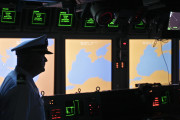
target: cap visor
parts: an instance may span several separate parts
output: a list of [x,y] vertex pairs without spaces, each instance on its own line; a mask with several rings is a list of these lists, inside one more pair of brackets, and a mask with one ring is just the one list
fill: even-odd
[[53,54],[53,53],[49,51],[45,51],[45,54]]

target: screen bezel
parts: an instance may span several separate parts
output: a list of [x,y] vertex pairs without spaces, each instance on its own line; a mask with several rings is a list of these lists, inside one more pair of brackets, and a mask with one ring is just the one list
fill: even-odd
[[[112,84],[111,86],[112,90],[125,88],[129,88],[128,87],[127,81],[123,81],[120,69],[116,69],[115,66],[116,61],[119,61],[119,56],[118,52],[119,48],[119,44],[120,36],[116,34],[116,35],[107,34],[105,35],[102,34],[102,35],[94,33],[87,33],[89,34],[83,33],[85,34],[67,34],[61,35],[60,40],[55,42],[60,42],[56,44],[61,44],[61,45],[60,49],[59,46],[57,49],[61,50],[59,54],[61,54],[61,58],[64,58],[64,59],[61,59],[61,69],[58,69],[64,72],[60,74],[63,74],[61,78],[64,79],[59,83],[61,84],[61,88],[60,88],[63,93],[64,95],[66,90],[65,86],[66,86],[65,84],[65,39],[112,39],[112,71]],[[59,59],[60,61],[60,58]]]
[[[173,57],[174,55],[173,50],[174,52],[173,47],[173,43],[174,39],[164,38],[161,39],[166,39],[171,40],[171,52],[172,50],[171,59],[171,69],[168,70],[171,71],[171,77],[169,77],[169,81],[170,83],[174,83],[173,76],[174,78],[174,70],[173,61],[174,63]],[[130,45],[130,41],[137,40],[143,40],[141,41],[145,40],[143,41],[150,40],[157,40],[153,38],[145,38],[141,37],[143,38],[129,38],[129,45]],[[137,89],[135,88],[130,88],[130,46],[129,47],[129,76],[128,85],[129,89]],[[148,84],[152,84],[154,83],[150,83]]]

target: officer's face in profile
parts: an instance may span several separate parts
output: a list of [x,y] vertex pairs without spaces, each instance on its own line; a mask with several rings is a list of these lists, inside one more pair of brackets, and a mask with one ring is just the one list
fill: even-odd
[[18,62],[19,65],[28,71],[33,75],[35,76],[39,74],[40,74],[40,73],[45,71],[45,64],[47,61],[46,56],[45,58],[45,54],[41,53],[30,53],[20,56],[18,56],[19,61]]
[[36,71],[40,73],[45,71],[45,64],[47,61],[46,56],[45,58],[45,54],[39,53],[35,53],[33,54],[32,63],[34,63],[33,67],[34,65],[34,69],[36,69]]

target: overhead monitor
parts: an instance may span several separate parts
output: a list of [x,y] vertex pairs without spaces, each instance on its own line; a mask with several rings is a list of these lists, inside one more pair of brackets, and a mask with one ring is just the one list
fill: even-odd
[[134,29],[137,30],[141,30],[145,29],[145,24],[143,20],[138,23],[134,25]]
[[21,13],[16,11],[16,8],[14,7],[4,7],[2,8],[1,6],[0,11],[0,30],[3,31],[19,31],[21,27],[22,22],[21,21]]
[[96,21],[92,18],[85,18],[84,23],[84,27],[87,28],[96,27]]
[[169,39],[155,40],[157,39],[130,39],[129,42],[129,88],[136,88],[136,84],[149,83],[160,83],[163,85],[169,85],[171,82],[171,70],[172,52],[172,46],[171,48],[172,41]]
[[180,12],[170,12],[169,21],[168,26],[168,30],[180,30]]
[[[18,45],[19,44],[24,41],[31,40],[34,38],[0,38],[0,85],[1,85],[4,79],[8,74],[10,71],[14,70],[15,67],[17,63],[17,57],[15,53],[16,52],[11,52],[11,49]],[[46,55],[47,60],[45,67],[45,72],[42,73],[35,77],[34,80],[40,92],[43,91],[45,92],[45,95],[54,95],[54,58],[55,54],[53,54],[51,55]],[[55,39],[53,38],[48,38],[48,50],[53,52],[54,53],[55,49]]]
[[58,26],[61,27],[71,27],[73,23],[73,14],[65,12],[66,11],[60,11],[59,13]]
[[32,24],[41,25],[45,25],[46,21],[47,13],[43,12],[41,12],[38,10],[34,10],[32,14]]
[[[51,25],[51,9],[49,8],[38,8],[36,9],[23,9],[24,11],[23,13],[22,12],[23,16],[25,17],[22,18],[23,22],[23,27],[25,31],[30,31],[28,30],[33,31],[31,30],[37,31],[41,30],[42,31],[47,31],[51,30],[49,28]],[[26,14],[23,14],[25,12]]]
[[16,21],[16,13],[15,9],[9,8],[0,8],[2,9],[1,12],[2,12],[1,15],[1,23],[15,23]]
[[112,89],[112,58],[112,40],[110,39],[65,39],[65,71],[66,75],[65,76],[65,80],[66,86],[65,84],[66,90],[66,94],[75,93],[82,92],[80,93],[89,92],[94,92],[97,90],[103,91]]

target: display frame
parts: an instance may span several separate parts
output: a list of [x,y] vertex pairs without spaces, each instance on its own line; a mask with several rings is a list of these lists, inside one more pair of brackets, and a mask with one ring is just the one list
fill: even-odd
[[[51,31],[52,22],[53,18],[52,19],[53,14],[52,16],[53,12],[52,14],[53,10],[50,8],[36,8],[26,9],[24,8],[22,12],[22,15],[24,19],[22,28],[24,32],[25,31],[29,32],[34,31],[49,32]],[[43,22],[41,23],[39,22],[38,24],[38,21],[33,21],[33,19],[35,16],[37,20],[41,17],[43,18],[41,18]]]
[[[129,79],[128,84],[130,89],[136,89],[137,88],[141,86],[139,86],[138,87],[138,82],[136,88],[132,87],[134,88],[131,88],[130,85],[130,58],[131,60],[130,53],[130,43],[131,45],[130,41],[137,40],[147,42],[150,44],[147,45],[152,45],[149,43],[149,40],[155,41],[156,40],[171,40],[171,51],[170,49],[171,53],[171,60],[170,64],[171,62],[170,66],[171,64],[171,70],[168,66],[168,70],[167,72],[169,73],[170,71],[171,75],[170,77],[169,74],[168,75],[168,83],[170,83],[165,85],[170,85],[176,83],[174,78],[176,78],[176,76],[177,76],[175,71],[175,67],[173,63],[177,63],[175,58],[175,54],[177,54],[177,50],[176,52],[174,48],[173,49],[174,43],[176,40],[174,39],[164,38],[160,39],[148,38],[144,37],[140,37],[138,38],[129,38]],[[143,82],[145,83],[140,83],[139,85],[141,84],[155,84],[159,82],[149,83]],[[160,42],[162,41],[158,41],[156,42]],[[165,62],[164,60],[161,62]],[[167,61],[165,58],[166,62],[167,62]],[[155,43],[154,41],[153,43]],[[144,53],[143,54],[144,56]]]
[[[116,69],[116,64],[117,60],[119,63],[119,54],[118,56],[117,52],[119,49],[117,44],[119,44],[119,36],[117,35],[107,35],[91,34],[77,34],[79,35],[71,34],[63,34],[65,35],[61,35],[61,42],[59,41],[56,42],[60,42],[61,46],[59,49],[60,53],[62,58],[65,58],[65,39],[112,39],[112,84],[111,86],[112,90],[118,89],[127,88],[127,81],[123,81],[123,77],[126,76],[126,77],[129,76],[125,74],[124,76],[123,76],[119,74],[123,74],[121,69]],[[61,88],[60,88],[64,95],[65,93],[66,95],[65,89],[66,91],[65,85],[66,87],[65,78],[65,74],[66,76],[65,69],[65,59],[61,59],[61,61],[59,57],[59,59],[61,62],[61,69],[59,69],[59,70],[63,71],[63,76],[60,78],[64,79],[57,84],[61,84]],[[76,93],[82,93],[80,92],[76,91],[78,92]],[[95,88],[94,93],[96,90]],[[125,69],[124,72],[126,72]],[[100,91],[101,93],[101,90]]]
[[[0,11],[1,12],[0,15],[1,15],[0,20],[0,31],[6,32],[7,30],[7,32],[12,31],[12,32],[15,31],[19,31],[21,30],[22,22],[22,14],[18,11],[17,11],[16,7],[10,5],[6,5],[2,7],[0,7],[1,10]],[[6,12],[4,11],[9,12],[7,15],[12,13],[13,12],[15,16],[13,17],[15,17],[13,21],[9,21],[9,22],[3,20],[2,15]],[[14,16],[9,15],[12,17]]]

